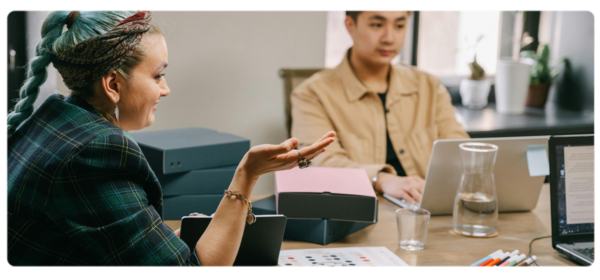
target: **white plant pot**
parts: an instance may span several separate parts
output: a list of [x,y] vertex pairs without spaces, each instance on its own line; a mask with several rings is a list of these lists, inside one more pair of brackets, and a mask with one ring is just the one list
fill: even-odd
[[522,60],[517,62],[510,59],[499,59],[495,79],[495,89],[496,109],[498,113],[509,114],[522,114],[525,110],[525,102],[529,85],[531,62],[526,60]]
[[489,81],[485,80],[479,80],[463,79],[460,83],[459,90],[461,97],[463,106],[473,109],[480,109],[486,106],[488,102],[488,96],[490,91],[491,85]]

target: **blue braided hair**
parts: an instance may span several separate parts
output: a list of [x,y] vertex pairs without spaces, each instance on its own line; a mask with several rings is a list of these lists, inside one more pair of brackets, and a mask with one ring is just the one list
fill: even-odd
[[30,61],[26,80],[20,90],[20,99],[12,111],[8,114],[7,121],[9,138],[23,122],[33,114],[33,106],[39,94],[40,87],[47,79],[47,68],[51,62],[51,55],[64,51],[80,42],[95,36],[103,34],[111,30],[121,21],[134,14],[136,12],[120,11],[100,11],[80,12],[75,20],[67,31],[63,32],[69,12],[65,11],[57,11],[49,14],[43,23],[41,31],[42,39],[37,45],[35,51],[35,56]]

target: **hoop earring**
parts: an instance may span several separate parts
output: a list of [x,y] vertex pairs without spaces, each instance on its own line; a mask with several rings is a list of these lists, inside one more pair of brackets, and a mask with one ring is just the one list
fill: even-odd
[[117,122],[117,126],[119,126],[120,125],[119,120],[119,110],[117,104],[115,104],[115,110],[114,112],[115,118]]

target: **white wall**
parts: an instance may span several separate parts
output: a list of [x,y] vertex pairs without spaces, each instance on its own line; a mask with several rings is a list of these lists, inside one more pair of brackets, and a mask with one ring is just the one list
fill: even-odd
[[[283,93],[283,84],[278,72],[280,68],[324,67],[326,12],[155,12],[156,20],[163,27],[169,50],[169,65],[165,73],[172,94],[160,102],[156,115],[156,122],[149,130],[199,126],[243,136],[251,140],[251,145],[266,143],[280,143],[286,139]],[[270,174],[262,177],[255,189],[254,194],[273,193],[274,176]]]
[[[147,131],[200,126],[234,134],[250,139],[252,146],[265,143],[278,144],[286,139],[283,93],[283,83],[277,72],[282,68],[301,68],[324,67],[326,12],[154,12],[155,18],[164,31],[169,51],[169,67],[164,71],[172,94],[159,104],[154,125],[145,129]],[[261,177],[253,194],[273,194],[274,176],[269,174]]]

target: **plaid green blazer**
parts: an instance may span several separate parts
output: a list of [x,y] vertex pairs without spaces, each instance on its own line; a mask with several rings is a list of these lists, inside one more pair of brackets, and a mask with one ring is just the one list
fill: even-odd
[[81,98],[71,96],[66,99],[55,93],[8,139],[8,262],[13,265],[200,265],[197,256],[162,220],[162,191],[159,183],[136,142],[129,134],[101,117],[94,108]]

